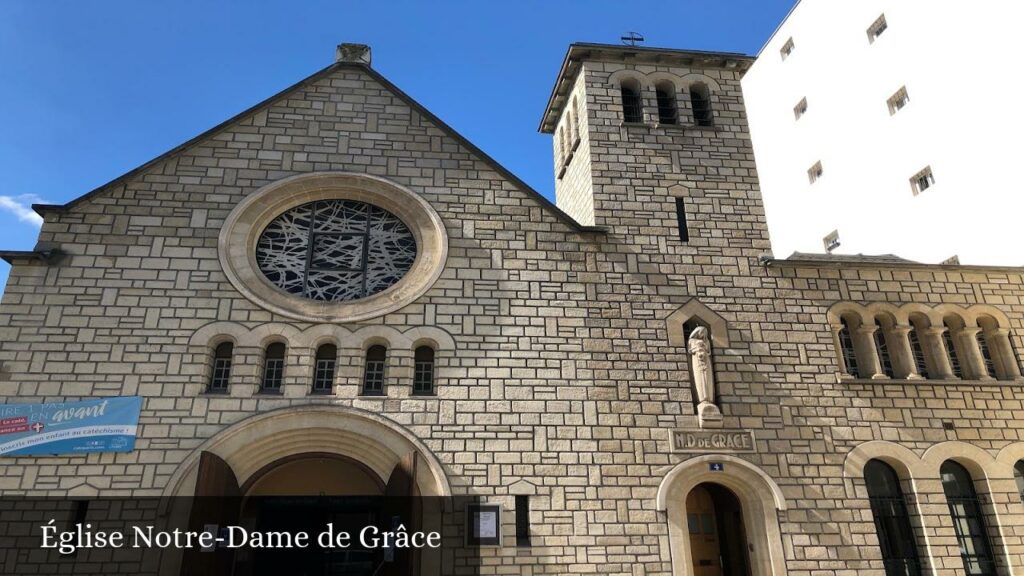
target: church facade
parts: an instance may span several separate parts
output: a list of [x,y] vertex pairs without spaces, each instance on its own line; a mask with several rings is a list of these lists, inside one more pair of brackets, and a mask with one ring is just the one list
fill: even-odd
[[1019,355],[1024,324],[1024,269],[920,264],[890,257],[804,255],[772,258],[739,81],[753,59],[737,54],[574,43],[566,56],[539,128],[553,135],[557,203],[546,200],[372,69],[366,46],[341,45],[335,63],[240,115],[67,205],[36,206],[45,219],[35,251],[0,253],[13,266],[0,310],[1,393],[8,404],[123,396],[143,397],[135,449],[129,453],[6,457],[0,475],[0,495],[141,497],[210,493],[213,474],[242,494],[380,494],[400,472],[421,496],[473,495],[501,510],[498,544],[481,549],[484,574],[603,574],[624,576],[989,575],[1006,576],[1024,571],[1024,394]]

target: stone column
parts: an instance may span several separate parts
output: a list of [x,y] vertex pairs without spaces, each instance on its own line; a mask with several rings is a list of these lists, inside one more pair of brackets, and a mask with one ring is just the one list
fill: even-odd
[[990,330],[986,330],[984,334],[993,355],[993,359],[1002,371],[1000,375],[1009,380],[1014,380],[1021,379],[1022,376],[1018,362],[1009,339],[1009,330],[1005,328],[997,328]]
[[987,381],[996,379],[991,375],[987,374],[984,359],[977,341],[977,334],[982,331],[980,327],[974,326],[972,327],[964,327],[954,333],[954,338],[960,338],[961,349],[964,353],[965,358],[960,359],[966,364],[965,376],[971,379]]
[[887,342],[890,352],[891,361],[893,361],[896,378],[915,379],[923,379],[917,368],[908,334],[914,328],[909,325],[896,325],[889,332]]
[[876,324],[868,325],[862,325],[854,330],[854,346],[858,360],[858,368],[860,372],[859,376],[862,378],[879,379],[889,379],[882,370],[873,335],[878,328]]
[[948,353],[945,346],[942,335],[948,329],[944,326],[931,326],[923,330],[925,337],[922,345],[926,350],[930,352],[930,356],[933,360],[933,367],[936,373],[934,377],[938,379],[957,379],[953,373]]

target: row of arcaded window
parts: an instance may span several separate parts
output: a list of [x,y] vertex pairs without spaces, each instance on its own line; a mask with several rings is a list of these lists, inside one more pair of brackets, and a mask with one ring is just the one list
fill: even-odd
[[[865,464],[864,475],[872,513],[884,564],[886,574],[906,576],[919,576],[923,574],[917,537],[911,522],[912,517],[899,475],[889,464],[873,458]],[[961,556],[965,574],[972,576],[995,576],[997,572],[985,514],[971,474],[963,465],[953,460],[946,460],[940,467],[941,482]],[[1024,460],[1015,463],[1014,474],[1020,499],[1024,503]]]
[[[386,380],[388,350],[386,346],[377,344],[367,348],[364,357],[360,396],[386,396]],[[317,348],[314,358],[310,390],[311,394],[331,394],[334,386],[338,363],[338,348],[332,344],[323,344]],[[284,379],[286,348],[283,342],[274,342],[264,348],[259,392],[264,393],[280,393]],[[415,347],[412,387],[412,394],[426,396],[435,395],[435,349],[426,345]],[[215,347],[211,367],[210,378],[207,389],[208,393],[227,393],[230,384],[234,351],[232,342],[223,342]]]
[[578,97],[574,96],[572,100],[571,106],[567,108],[566,119],[558,130],[557,135],[557,152],[560,166],[568,164],[571,160],[575,151],[579,144],[581,139],[581,124],[580,107]]
[[959,315],[947,315],[937,327],[924,315],[911,315],[908,325],[900,325],[888,314],[875,315],[872,323],[864,323],[858,314],[850,313],[841,315],[839,325],[834,327],[845,376],[856,378],[872,378],[929,379],[1014,380],[1022,376],[1008,328],[1001,327],[993,317],[979,316],[976,325],[967,325]]
[[[680,98],[674,83],[666,81],[655,84],[658,123],[664,125],[678,125],[682,123],[680,108]],[[689,110],[692,116],[692,124],[701,127],[710,127],[714,125],[710,91],[704,83],[694,83],[689,86],[687,94],[689,103]],[[636,79],[625,79],[620,85],[623,121],[627,123],[642,123],[644,108],[641,84]]]

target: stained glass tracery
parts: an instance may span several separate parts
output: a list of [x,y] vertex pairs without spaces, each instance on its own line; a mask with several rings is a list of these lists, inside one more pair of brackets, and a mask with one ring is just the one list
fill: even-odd
[[401,220],[383,208],[352,200],[322,200],[294,207],[275,218],[263,231],[257,243],[256,256],[258,267],[270,282],[289,293],[316,300],[334,302],[349,301],[367,297],[380,292],[397,283],[409,270],[415,261],[417,250],[414,236]]

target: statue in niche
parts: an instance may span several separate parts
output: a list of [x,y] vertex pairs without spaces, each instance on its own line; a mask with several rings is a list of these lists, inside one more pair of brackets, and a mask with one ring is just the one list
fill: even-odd
[[691,333],[688,340],[688,347],[693,377],[698,403],[697,409],[699,420],[701,426],[721,426],[722,414],[715,403],[715,385],[712,364],[712,355],[709,330],[703,326],[697,326]]

